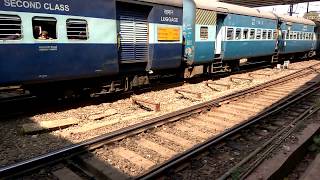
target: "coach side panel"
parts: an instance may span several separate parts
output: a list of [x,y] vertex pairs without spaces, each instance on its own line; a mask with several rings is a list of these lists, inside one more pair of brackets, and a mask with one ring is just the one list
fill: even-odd
[[[82,0],[80,4],[78,1],[57,0],[51,1],[48,0],[39,2],[35,1],[23,1],[5,0],[0,5],[0,37],[0,56],[5,58],[0,58],[0,84],[13,83],[38,82],[60,80],[65,80],[117,74],[119,70],[118,63],[115,10],[115,2],[112,0]],[[48,31],[48,39],[41,39],[40,34],[45,31]],[[8,24],[11,26],[16,25],[14,31],[5,31]]]
[[229,14],[225,17],[223,26],[224,30],[224,37],[222,41],[222,54],[223,60],[231,60],[236,59],[257,57],[264,56],[270,56],[274,53],[275,49],[276,41],[274,38],[275,29],[277,26],[277,21],[275,20],[241,15]]

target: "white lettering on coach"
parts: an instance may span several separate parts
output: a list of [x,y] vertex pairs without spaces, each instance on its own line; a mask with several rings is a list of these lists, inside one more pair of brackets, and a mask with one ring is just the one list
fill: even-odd
[[175,11],[171,10],[164,9],[164,14],[170,16],[174,14],[174,12]]
[[163,12],[166,16],[162,16],[161,19],[162,22],[172,22],[177,23],[179,22],[179,18],[173,17],[169,17],[167,16],[172,16],[174,14],[174,10],[166,9],[164,9]]
[[43,3],[35,1],[19,0],[3,0],[4,4],[4,6],[8,7],[17,8],[34,9],[44,9],[50,11],[58,11],[67,12],[70,10],[69,5],[63,4],[47,3]]
[[170,17],[161,17],[161,21],[164,22],[173,22],[178,23],[179,21],[179,19],[178,18]]

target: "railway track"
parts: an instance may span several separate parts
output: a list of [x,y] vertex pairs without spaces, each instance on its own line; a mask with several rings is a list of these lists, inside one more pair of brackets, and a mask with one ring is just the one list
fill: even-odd
[[102,179],[109,178],[113,179],[120,178],[137,177],[142,178],[154,177],[162,173],[168,168],[172,168],[175,164],[199,151],[217,141],[223,139],[256,122],[268,116],[285,108],[304,97],[319,89],[319,82],[317,70],[319,69],[319,64],[302,70],[295,73],[255,87],[185,109],[159,117],[150,120],[85,142],[22,162],[0,169],[0,177],[8,177],[35,176],[39,175],[39,169],[47,176],[57,176],[66,173],[86,179],[94,177],[98,179]]
[[[84,105],[89,105],[101,103],[107,101],[105,100],[111,101],[124,98],[129,97],[133,94],[137,94],[136,95],[148,92],[166,89],[174,87],[178,87],[184,84],[185,82],[169,79],[162,83],[157,84],[140,89],[126,92],[120,92],[111,94],[107,93],[101,93],[91,94],[91,96],[84,96],[72,99],[63,99],[57,100],[60,98],[53,99],[49,99],[39,98],[35,95],[30,94],[29,92],[25,93],[21,87],[0,88],[0,119],[9,118],[19,116],[31,115],[36,114],[40,112],[45,112],[53,110],[51,109],[56,109],[56,111],[72,108],[79,106],[79,104]],[[271,67],[272,66],[265,63],[262,63],[263,66],[257,67],[254,65],[247,65],[243,67],[243,69],[237,72],[230,73],[226,72],[222,72],[214,75],[215,78],[219,78],[224,77],[231,75],[239,74],[265,68]],[[189,81],[192,83],[200,82],[213,78],[206,76],[202,77],[194,78]]]
[[310,89],[278,108],[270,112],[271,115],[267,115],[257,119],[248,124],[244,124],[225,135],[220,138],[214,138],[201,145],[194,148],[188,152],[163,165],[163,166],[153,170],[139,177],[139,179],[151,179],[156,178],[171,179],[207,179],[209,178],[222,180],[225,179],[244,179],[267,158],[271,156],[274,151],[278,148],[282,148],[281,144],[287,140],[293,132],[304,126],[306,119],[320,110],[320,108],[315,99],[319,100],[319,84],[315,87]]

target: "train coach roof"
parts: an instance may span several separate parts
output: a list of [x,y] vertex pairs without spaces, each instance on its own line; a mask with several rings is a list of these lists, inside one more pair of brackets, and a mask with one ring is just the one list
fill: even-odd
[[258,17],[270,19],[277,19],[277,16],[271,12],[265,11],[260,11],[256,9],[247,7],[241,6],[225,3],[219,2],[215,2],[208,0],[195,0],[196,3],[198,8],[204,9],[218,11],[216,12],[230,13],[244,15]]
[[316,25],[315,22],[312,21],[304,18],[294,17],[286,15],[280,15],[279,13],[278,18],[279,16],[280,20],[290,22],[303,24],[310,25],[314,25],[314,26]]

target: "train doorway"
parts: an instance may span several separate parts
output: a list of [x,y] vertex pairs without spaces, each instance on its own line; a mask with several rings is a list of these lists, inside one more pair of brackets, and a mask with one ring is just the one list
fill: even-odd
[[120,64],[144,63],[148,63],[149,53],[149,41],[148,34],[149,36],[148,21],[148,17],[151,9],[149,6],[145,6],[127,3],[117,2],[117,9],[118,31],[118,44],[119,58]]
[[224,19],[225,19],[227,15],[225,14],[217,14],[217,19],[216,36],[215,53],[218,56],[220,56],[222,52],[222,44],[223,38],[225,34],[225,29],[223,27]]

